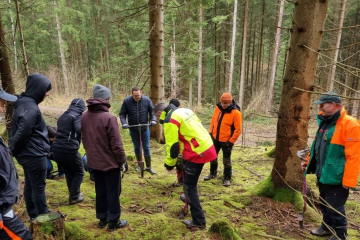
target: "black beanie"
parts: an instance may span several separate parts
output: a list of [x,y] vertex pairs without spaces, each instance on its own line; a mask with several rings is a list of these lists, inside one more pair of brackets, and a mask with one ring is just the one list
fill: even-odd
[[173,104],[175,107],[179,107],[180,105],[180,101],[177,99],[174,98],[170,100],[169,104]]

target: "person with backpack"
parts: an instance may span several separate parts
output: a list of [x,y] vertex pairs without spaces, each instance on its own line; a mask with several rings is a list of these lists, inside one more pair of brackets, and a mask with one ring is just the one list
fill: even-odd
[[67,185],[69,192],[69,205],[80,203],[84,200],[83,195],[80,191],[80,187],[84,176],[84,168],[81,154],[78,152],[81,141],[81,120],[82,114],[86,109],[84,101],[80,98],[74,98],[72,101],[68,109],[61,115],[57,121],[57,131],[55,139],[52,146],[53,154],[55,161],[60,163],[64,168]]

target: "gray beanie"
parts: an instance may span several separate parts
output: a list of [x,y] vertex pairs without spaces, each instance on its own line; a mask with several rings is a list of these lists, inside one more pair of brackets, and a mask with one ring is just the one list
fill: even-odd
[[98,99],[96,98],[109,99],[111,95],[111,91],[107,88],[104,86],[99,84],[95,84],[93,88],[93,98]]

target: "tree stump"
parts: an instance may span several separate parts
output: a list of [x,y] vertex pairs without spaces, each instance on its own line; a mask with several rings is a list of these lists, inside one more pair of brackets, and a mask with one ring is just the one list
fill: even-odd
[[32,221],[32,224],[30,225],[30,229],[34,240],[42,240],[46,239],[57,240],[65,240],[65,215],[59,212],[51,212],[49,213],[40,215]]

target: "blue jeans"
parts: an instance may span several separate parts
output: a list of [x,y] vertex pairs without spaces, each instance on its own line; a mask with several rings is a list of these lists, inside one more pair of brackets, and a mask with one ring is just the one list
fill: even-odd
[[[141,137],[142,147],[144,152],[144,156],[148,156],[147,157],[151,156],[150,149],[150,132],[148,128],[146,131],[142,131],[141,133]],[[136,155],[140,155],[141,153],[140,144],[140,140],[139,131],[134,129],[129,129],[132,140],[134,146],[134,150]]]
[[201,208],[197,187],[197,183],[202,170],[204,164],[199,164],[191,162],[186,162],[184,169],[184,179],[183,190],[189,205],[190,205],[190,209],[192,217],[192,219],[195,224],[205,226],[206,224],[205,216],[202,207]]
[[[324,229],[328,229],[327,225],[335,231],[337,236],[342,239],[345,239],[347,235],[347,220],[345,212],[345,207],[344,207],[349,195],[349,189],[345,189],[342,185],[333,185],[323,184],[319,182],[320,200],[320,208],[323,215],[323,222],[321,226]],[[329,205],[331,206],[331,208],[325,207]],[[342,215],[338,214],[341,213]]]
[[45,188],[46,184],[47,164],[47,160],[46,156],[42,157],[22,157],[16,158],[19,163],[24,169],[25,182],[24,189],[24,197],[28,214],[30,218],[35,218],[39,215],[43,214],[48,213],[48,207],[46,201]]

